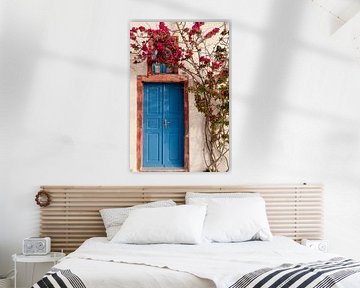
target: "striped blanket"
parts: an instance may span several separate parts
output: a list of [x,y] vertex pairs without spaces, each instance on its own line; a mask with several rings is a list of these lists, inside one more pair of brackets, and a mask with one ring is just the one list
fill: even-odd
[[74,274],[68,269],[64,270],[58,269],[53,268],[52,270],[47,273],[44,277],[31,287],[34,288],[86,288],[82,281],[78,276]]
[[312,288],[330,288],[335,286],[338,282],[351,275],[360,272],[360,262],[351,259],[339,258],[333,258],[327,261],[320,261],[302,264],[284,264],[276,268],[267,268],[258,270],[243,276],[228,288]]
[[[264,268],[250,273],[243,276],[228,288],[327,288],[336,287],[337,283],[349,276],[360,272],[360,262],[351,259],[339,258],[334,258],[327,261],[318,261],[310,263],[296,264],[284,264],[275,268]],[[32,286],[32,288],[86,288],[82,280],[68,269],[63,270],[54,268],[45,275],[42,279]]]

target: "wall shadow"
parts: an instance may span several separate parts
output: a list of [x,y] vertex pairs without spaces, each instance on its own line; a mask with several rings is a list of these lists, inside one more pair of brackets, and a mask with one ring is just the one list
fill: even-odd
[[240,155],[245,158],[256,166],[265,164],[272,151],[273,144],[273,134],[277,132],[281,114],[284,105],[284,101],[286,97],[283,85],[284,85],[289,70],[291,66],[291,59],[295,49],[299,49],[292,42],[284,43],[282,39],[290,39],[295,38],[298,30],[304,8],[304,3],[297,1],[274,1],[267,28],[269,35],[272,35],[272,41],[264,41],[257,74],[254,78],[256,83],[253,84],[252,98],[251,101],[254,104],[249,107],[245,125],[245,130],[241,137],[242,151],[247,151],[246,155]]
[[[11,123],[12,131],[17,131],[22,128],[24,112],[28,103],[28,96],[31,89],[34,73],[33,73],[39,58],[41,57],[39,50],[42,38],[42,29],[40,21],[32,21],[31,17],[24,18],[19,16],[21,9],[17,3],[10,3],[4,7],[1,17],[1,25],[3,29],[2,36],[0,40],[0,90],[2,106],[4,110],[3,116],[5,123]],[[24,21],[19,21],[18,17],[22,19]]]

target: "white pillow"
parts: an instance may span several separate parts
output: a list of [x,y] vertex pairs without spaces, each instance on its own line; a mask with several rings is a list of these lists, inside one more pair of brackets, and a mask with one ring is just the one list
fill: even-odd
[[176,206],[175,202],[171,200],[165,200],[163,201],[159,201],[142,204],[126,208],[116,208],[102,209],[99,211],[102,217],[104,225],[106,229],[107,237],[108,240],[111,240],[119,230],[131,211],[137,209],[142,208],[165,207]]
[[201,242],[202,229],[206,213],[206,205],[179,205],[181,206],[133,210],[128,217],[119,231],[110,242],[117,243],[142,244],[147,244],[166,243],[170,244],[174,243],[181,244],[196,244]]
[[258,193],[247,192],[239,193],[205,193],[191,192],[187,192],[185,198],[185,203],[188,204],[206,204],[212,199],[224,198],[226,199],[239,198],[254,197],[258,197],[261,195]]
[[248,198],[226,199],[212,199],[208,201],[207,212],[204,224],[203,232],[203,236],[206,241],[217,242],[240,242],[254,239],[265,240],[272,240],[272,235],[269,226],[266,213],[265,202],[262,197],[246,197]]

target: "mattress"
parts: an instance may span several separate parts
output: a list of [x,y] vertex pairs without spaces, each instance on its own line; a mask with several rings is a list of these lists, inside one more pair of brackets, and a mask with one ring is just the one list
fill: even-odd
[[[130,287],[145,288],[181,287],[206,288],[255,287],[234,285],[242,278],[248,279],[248,275],[253,275],[254,271],[270,271],[274,267],[286,267],[281,270],[289,270],[290,265],[300,263],[315,263],[319,267],[318,261],[331,261],[328,259],[337,259],[337,255],[316,251],[301,245],[285,237],[274,237],[273,241],[251,241],[239,243],[206,243],[198,245],[181,245],[169,244],[147,245],[113,244],[109,242],[104,238],[91,238],[75,251],[66,257],[53,268],[63,271],[70,271],[80,279],[84,285],[79,287],[117,287],[126,288]],[[359,263],[354,263],[350,274],[331,285],[320,287],[344,287],[355,288],[360,287]],[[306,267],[301,268],[294,266],[297,270],[310,270]],[[316,286],[298,286],[293,287],[307,287],[312,288]],[[333,262],[327,262],[327,265],[333,265]],[[273,287],[264,285],[256,287]]]

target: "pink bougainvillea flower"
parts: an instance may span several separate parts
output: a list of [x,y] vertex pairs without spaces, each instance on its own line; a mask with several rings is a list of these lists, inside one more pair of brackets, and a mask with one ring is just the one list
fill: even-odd
[[205,64],[209,64],[211,60],[208,58],[204,56],[200,56],[199,59],[199,61],[204,63]]
[[157,48],[159,52],[163,52],[165,48],[164,47],[162,43],[158,43],[156,44],[156,48]]
[[206,34],[205,34],[204,38],[207,39],[212,37],[217,34],[220,30],[219,28],[215,28],[213,29]]
[[213,61],[211,67],[212,65],[212,69],[215,70],[219,68],[222,64],[221,62]]
[[194,23],[189,33],[189,36],[200,33],[201,31],[201,26],[204,25],[204,22],[194,22]]
[[141,48],[142,50],[146,52],[147,50],[148,52],[148,48],[146,44],[143,44]]
[[167,26],[166,26],[164,22],[159,22],[159,29],[165,32],[168,32],[169,30]]

